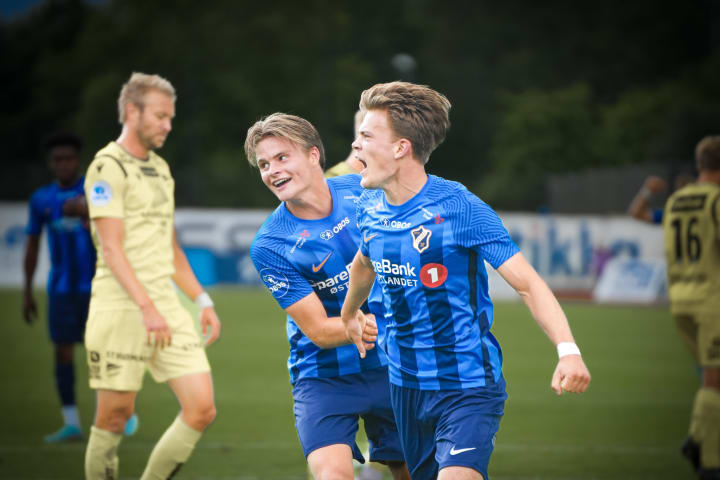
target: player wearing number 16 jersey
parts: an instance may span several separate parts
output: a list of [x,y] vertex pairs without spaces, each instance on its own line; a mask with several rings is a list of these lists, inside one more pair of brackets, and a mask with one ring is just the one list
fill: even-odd
[[[326,180],[323,176],[324,152],[319,134],[310,122],[297,116],[275,113],[255,123],[248,132],[245,148],[250,164],[258,168],[263,182],[283,202],[270,216],[258,232],[249,252],[264,283],[280,306],[287,311],[287,332],[290,348],[288,363],[293,394],[297,432],[312,473],[316,478],[353,479],[352,459],[364,460],[355,442],[359,416],[363,416],[365,429],[370,443],[370,460],[387,463],[396,479],[408,479],[391,404],[385,354],[379,348],[372,348],[364,359],[359,358],[355,347],[351,345],[339,316],[348,285],[348,269],[361,240],[356,225],[356,202],[362,192],[359,175],[345,175]],[[381,336],[384,322],[382,308],[377,296],[373,295],[362,307],[364,312],[376,318]],[[372,318],[365,332],[364,341],[374,344],[378,333]]]
[[427,174],[424,166],[433,150],[442,142],[449,127],[449,100],[429,87],[403,82],[376,85],[362,93],[360,107],[365,113],[353,147],[363,165],[361,185],[367,189],[358,202],[358,224],[363,241],[350,269],[350,285],[341,316],[360,353],[364,354],[357,309],[368,294],[375,278],[381,284],[388,322],[386,337],[392,401],[405,456],[413,480],[484,479],[506,398],[499,345],[489,330],[493,321],[493,307],[489,297],[485,261],[491,264],[525,299],[538,323],[557,346],[561,357],[551,383],[556,391],[584,392],[590,379],[565,317],[554,296],[517,249],[494,211],[460,184]]
[[701,139],[696,148],[696,162],[699,173],[697,182],[680,189],[669,198],[664,211],[664,225],[665,247],[668,270],[668,291],[672,311],[683,339],[690,347],[703,371],[703,384],[697,393],[692,414],[688,441],[683,445],[683,452],[696,467],[700,479],[720,479],[720,195],[720,135]]

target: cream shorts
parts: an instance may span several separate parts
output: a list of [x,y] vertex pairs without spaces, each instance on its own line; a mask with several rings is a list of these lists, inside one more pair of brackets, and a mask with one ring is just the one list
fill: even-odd
[[137,391],[141,389],[145,369],[148,369],[156,382],[162,382],[189,374],[205,372],[209,372],[210,368],[204,348],[204,342],[195,328],[195,324],[189,312],[178,304],[170,308],[158,309],[170,326],[171,334],[171,345],[161,349],[148,344],[146,331],[140,311],[136,309],[112,310],[90,310],[85,333],[85,342],[89,371],[90,388],[123,391]]
[[696,357],[699,365],[705,367],[720,367],[720,314],[699,313],[690,315],[684,314],[676,314],[674,317],[682,338]]

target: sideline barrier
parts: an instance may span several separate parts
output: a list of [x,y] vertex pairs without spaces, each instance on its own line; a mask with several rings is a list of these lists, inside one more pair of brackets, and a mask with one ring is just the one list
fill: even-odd
[[[600,275],[612,258],[625,258],[654,262],[663,260],[662,231],[660,227],[647,224],[622,216],[530,214],[501,212],[500,216],[512,237],[528,260],[555,291],[586,297],[591,295]],[[271,210],[209,209],[182,209],[177,209],[175,222],[179,240],[203,285],[227,284],[256,285],[261,283],[249,257],[249,248],[256,232]],[[24,252],[27,203],[0,203],[0,286],[18,287],[22,286],[22,260]],[[493,298],[517,298],[516,294],[499,276],[495,271],[488,267],[488,275]],[[43,237],[39,262],[34,283],[40,287],[45,282],[49,265],[46,245]]]

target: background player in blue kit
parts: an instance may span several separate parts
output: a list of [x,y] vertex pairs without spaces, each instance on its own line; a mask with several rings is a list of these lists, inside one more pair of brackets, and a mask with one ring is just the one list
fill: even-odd
[[342,310],[342,319],[362,356],[366,353],[361,337],[362,322],[357,310],[367,297],[375,279],[382,287],[387,319],[386,348],[388,356],[392,400],[408,466],[413,479],[488,479],[487,468],[506,397],[500,346],[490,332],[493,316],[484,261],[488,261],[523,298],[537,322],[557,347],[560,358],[551,382],[554,391],[584,392],[591,378],[576,346],[563,311],[551,291],[518,250],[494,211],[459,183],[426,174],[425,167],[432,151],[444,140],[449,124],[450,101],[429,87],[402,82],[375,85],[361,94],[360,109],[366,112],[353,147],[363,165],[361,185],[367,189],[358,201],[358,224],[363,241],[351,267],[350,289]]
[[290,347],[288,366],[293,387],[294,409],[298,434],[311,471],[316,478],[353,479],[352,457],[362,461],[363,457],[355,442],[359,416],[363,417],[370,445],[370,460],[388,463],[395,478],[408,478],[391,407],[385,354],[373,345],[377,337],[375,318],[383,311],[376,295],[371,295],[370,301],[360,306],[369,320],[360,330],[367,354],[360,360],[355,347],[351,345],[339,316],[349,277],[348,268],[353,259],[360,240],[356,225],[356,201],[362,192],[359,175],[347,175],[325,180],[323,176],[324,148],[318,132],[308,121],[293,115],[275,113],[257,122],[248,130],[245,149],[249,163],[258,168],[263,182],[282,203],[269,217],[258,232],[251,248],[251,257],[264,283],[287,314],[287,331]]
[[24,288],[23,317],[28,324],[38,316],[32,286],[39,250],[40,237],[43,227],[47,229],[51,268],[47,284],[49,312],[48,319],[51,340],[54,344],[55,376],[57,390],[61,401],[64,426],[56,432],[45,437],[45,442],[52,443],[82,438],[82,431],[75,399],[73,352],[75,342],[82,342],[88,310],[91,281],[94,273],[95,253],[88,227],[87,210],[83,188],[84,179],[80,174],[80,152],[82,143],[79,137],[70,133],[55,133],[46,142],[49,166],[56,180],[36,190],[30,199],[24,267]]

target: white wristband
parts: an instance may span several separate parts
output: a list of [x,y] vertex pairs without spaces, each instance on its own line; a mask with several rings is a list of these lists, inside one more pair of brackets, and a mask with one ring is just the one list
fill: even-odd
[[559,342],[557,346],[558,357],[561,358],[568,355],[581,355],[580,351],[578,347],[575,343],[571,342]]
[[197,306],[201,309],[209,307],[214,307],[214,304],[207,292],[203,291],[196,297],[194,301]]

